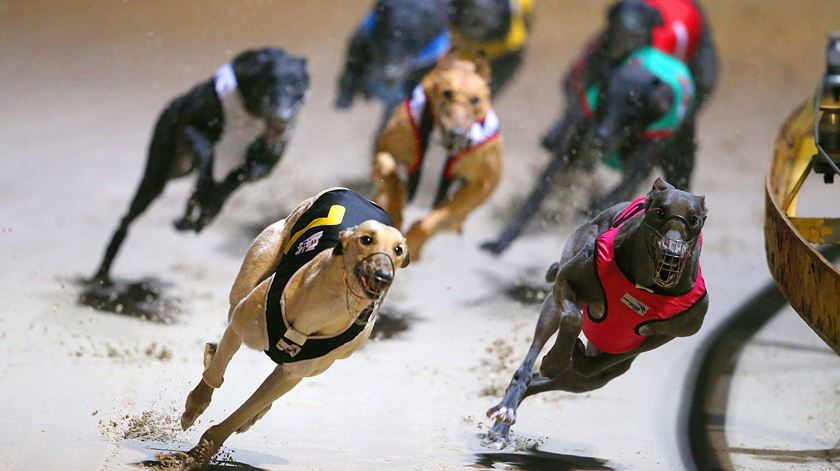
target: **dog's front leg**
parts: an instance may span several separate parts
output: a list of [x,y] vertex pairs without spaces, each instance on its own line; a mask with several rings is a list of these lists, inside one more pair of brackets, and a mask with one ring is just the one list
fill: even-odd
[[349,108],[352,105],[355,95],[364,89],[364,78],[369,68],[370,56],[370,35],[361,29],[356,32],[349,45],[344,68],[338,82],[338,92],[334,103],[336,108],[343,109]]
[[544,301],[537,324],[532,342],[528,351],[522,362],[515,372],[501,402],[487,411],[486,415],[494,421],[493,431],[503,439],[507,439],[508,428],[516,421],[516,410],[523,399],[531,381],[535,362],[544,345],[554,333],[558,331],[561,314],[556,302],[554,294],[549,294]]
[[378,152],[374,158],[372,170],[372,177],[374,185],[375,193],[373,201],[380,205],[390,216],[396,228],[401,228],[403,222],[402,218],[407,198],[407,188],[405,183],[400,177],[398,173],[398,164],[393,155],[388,152]]
[[174,225],[178,231],[191,230],[198,232],[197,223],[200,217],[197,211],[210,198],[215,186],[213,179],[213,166],[214,156],[213,143],[200,131],[189,125],[183,131],[181,135],[182,141],[192,154],[196,160],[198,172],[198,177],[195,190],[187,202],[184,215],[181,219],[175,221]]
[[412,226],[406,237],[412,259],[420,259],[422,254],[422,248],[430,237],[444,229],[451,229],[460,231],[465,220],[472,211],[486,201],[492,193],[499,181],[501,171],[500,156],[496,154],[488,157],[492,162],[484,168],[480,175],[468,175],[466,184],[460,189],[447,201],[436,208]]
[[266,132],[249,145],[243,163],[229,172],[219,185],[215,188],[210,197],[203,202],[198,226],[202,227],[215,218],[230,195],[240,187],[243,183],[255,181],[266,177],[281,159],[287,144],[284,131],[281,126],[269,123]]
[[282,365],[278,365],[275,369],[243,404],[227,418],[218,424],[211,426],[202,436],[198,443],[189,453],[194,462],[189,469],[201,469],[217,452],[230,435],[247,425],[256,417],[262,414],[277,399],[289,391],[301,381],[301,377],[289,375],[284,369]]
[[241,346],[242,340],[230,324],[226,329],[218,345],[210,343],[206,345],[204,362],[205,370],[200,381],[188,396],[181,419],[182,430],[188,429],[210,404],[214,389],[218,389],[222,384],[224,380],[223,376],[227,366],[233,356]]
[[696,303],[690,308],[676,316],[664,320],[652,321],[639,327],[638,331],[641,335],[654,336],[687,337],[695,334],[701,328],[708,306],[708,296],[704,296],[701,300]]
[[602,196],[592,199],[586,213],[591,216],[604,209],[620,202],[633,199],[640,184],[651,173],[657,156],[662,150],[661,143],[650,143],[632,152],[627,158],[621,180],[614,189]]

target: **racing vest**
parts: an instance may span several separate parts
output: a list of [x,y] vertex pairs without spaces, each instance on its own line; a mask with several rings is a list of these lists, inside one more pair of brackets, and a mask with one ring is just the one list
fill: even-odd
[[[408,169],[408,200],[412,201],[415,197],[423,170],[425,158],[430,136],[434,126],[434,116],[432,108],[428,102],[427,96],[421,84],[416,87],[409,98],[405,101],[405,105],[414,136],[416,153],[414,161]],[[433,201],[433,206],[437,207],[449,197],[452,186],[457,180],[453,173],[454,166],[463,158],[468,158],[475,150],[499,137],[500,133],[500,122],[495,112],[491,109],[480,119],[471,125],[468,132],[472,146],[460,152],[446,157],[445,163],[440,171],[439,183]]]
[[[695,85],[692,74],[684,62],[653,47],[645,47],[634,52],[625,60],[622,66],[635,63],[648,70],[671,88],[675,94],[670,110],[664,115],[649,125],[641,134],[641,139],[655,139],[671,136],[683,122],[686,116],[687,112],[695,97]],[[587,118],[591,118],[597,109],[602,83],[597,83],[589,87],[585,94],[580,97],[582,108]]]
[[657,10],[663,18],[663,24],[655,28],[652,33],[652,46],[664,52],[675,56],[685,61],[691,60],[700,42],[704,27],[702,14],[697,4],[692,0],[644,0],[647,4]]
[[[365,328],[365,324],[356,322],[340,334],[333,336],[305,336],[291,329],[283,311],[283,292],[290,279],[317,255],[338,245],[340,232],[372,219],[393,227],[393,222],[383,209],[349,189],[334,189],[319,196],[313,204],[295,223],[290,232],[291,236],[282,248],[282,258],[273,275],[267,297],[265,313],[270,348],[264,352],[276,363],[283,364],[321,357],[355,339]],[[373,309],[372,303],[367,309]]]
[[510,27],[504,38],[477,42],[464,36],[456,29],[452,29],[452,44],[461,49],[463,58],[472,59],[482,50],[488,60],[492,61],[508,54],[518,52],[524,48],[529,38],[528,22],[533,11],[533,0],[510,0]]
[[[640,198],[630,204],[613,222],[609,230],[599,236],[595,241],[597,278],[603,291],[605,303],[603,318],[596,320],[590,317],[588,306],[583,306],[583,331],[587,339],[601,351],[612,354],[618,354],[633,351],[644,343],[647,337],[638,333],[639,327],[650,322],[671,318],[685,311],[693,306],[706,295],[706,286],[699,266],[694,286],[689,292],[676,296],[657,294],[638,287],[627,278],[618,265],[615,259],[615,239],[620,227],[628,221],[638,217],[644,217],[645,198]],[[698,244],[702,245],[702,237]]]
[[223,117],[223,128],[221,137],[214,147],[213,179],[217,181],[223,180],[230,171],[242,165],[245,160],[247,150],[250,145],[265,132],[265,122],[260,118],[251,114],[245,107],[238,85],[232,64],[228,63],[218,68],[213,77],[214,88],[221,105]]

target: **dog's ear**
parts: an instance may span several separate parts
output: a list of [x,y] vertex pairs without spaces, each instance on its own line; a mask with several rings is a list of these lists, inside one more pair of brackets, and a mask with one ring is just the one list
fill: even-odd
[[483,49],[479,51],[473,62],[474,62],[475,66],[476,73],[480,76],[489,84],[492,78],[492,71],[490,62],[487,58],[486,54]]
[[457,46],[454,46],[449,49],[449,51],[440,58],[437,63],[437,67],[441,69],[447,69],[451,68],[454,62],[460,57],[461,51]]
[[645,3],[645,18],[646,22],[652,29],[656,27],[664,25],[664,20],[660,12],[656,9]]
[[333,256],[342,256],[344,253],[344,249],[349,239],[352,235],[355,229],[355,227],[343,230],[339,234],[339,242],[333,249]]
[[400,268],[405,268],[409,266],[410,262],[410,252],[406,244],[405,251],[405,256]]
[[662,177],[660,176],[653,182],[652,192],[656,192],[668,190],[675,189],[675,187],[669,183]]
[[705,202],[705,196],[703,195],[695,195],[696,199],[701,209],[703,217],[705,218],[708,210],[707,209]]

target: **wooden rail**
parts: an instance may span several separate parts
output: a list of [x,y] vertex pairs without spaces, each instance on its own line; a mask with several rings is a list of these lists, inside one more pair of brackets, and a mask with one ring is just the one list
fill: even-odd
[[[766,183],[765,228],[765,241],[767,260],[771,272],[777,284],[794,309],[805,322],[840,356],[840,270],[820,253],[813,244],[836,243],[840,237],[840,220],[824,218],[796,218],[798,190],[811,168],[811,158],[816,152],[813,136],[813,99],[808,104],[804,105],[787,119],[778,136]],[[788,206],[783,210],[782,201]]]

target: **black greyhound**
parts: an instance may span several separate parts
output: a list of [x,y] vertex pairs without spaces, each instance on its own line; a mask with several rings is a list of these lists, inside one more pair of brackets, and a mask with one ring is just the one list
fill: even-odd
[[[691,336],[700,329],[708,306],[708,300],[699,262],[702,243],[701,231],[707,215],[704,198],[675,188],[660,178],[645,198],[612,206],[576,230],[567,242],[560,260],[549,268],[546,279],[554,282],[553,290],[543,303],[530,349],[514,375],[502,401],[486,412],[495,421],[490,438],[507,439],[510,426],[515,422],[517,408],[525,397],[542,392],[556,390],[580,393],[597,389],[628,370],[637,355],[661,346],[676,337]],[[557,332],[557,340],[543,359],[538,373],[533,371],[536,360],[546,342]],[[582,330],[588,342],[585,348],[578,337]]]
[[490,84],[492,96],[496,96],[511,80],[523,62],[531,28],[532,0],[453,0],[451,4],[451,25],[453,46],[472,58],[481,52],[491,62],[492,78]]
[[[212,79],[201,83],[168,104],[157,121],[149,148],[145,172],[130,206],[113,235],[93,280],[108,283],[111,265],[128,232],[129,225],[162,193],[167,182],[197,170],[198,176],[194,191],[188,200],[183,217],[175,222],[176,229],[200,231],[215,217],[230,194],[243,183],[265,177],[282,157],[289,137],[293,122],[304,101],[309,85],[305,59],[293,56],[280,49],[269,48],[243,52],[219,69]],[[214,167],[223,158],[234,160],[236,165],[218,182],[214,180]]]
[[425,75],[450,48],[451,38],[448,29],[448,0],[378,0],[373,10],[365,17],[349,43],[344,68],[338,82],[338,91],[335,103],[336,108],[349,108],[358,94],[367,98],[376,97],[385,104],[381,128],[392,112],[408,95]]
[[580,99],[580,104],[567,108],[563,140],[557,152],[541,175],[525,203],[495,241],[484,243],[482,248],[496,254],[503,252],[522,232],[546,196],[551,193],[556,175],[573,167],[590,170],[600,158],[622,172],[622,181],[606,194],[592,198],[586,211],[589,215],[626,199],[636,192],[639,185],[657,165],[661,167],[666,178],[679,188],[688,190],[694,163],[695,147],[695,87],[690,72],[681,61],[654,48],[646,47],[632,53],[604,84],[594,84]]

